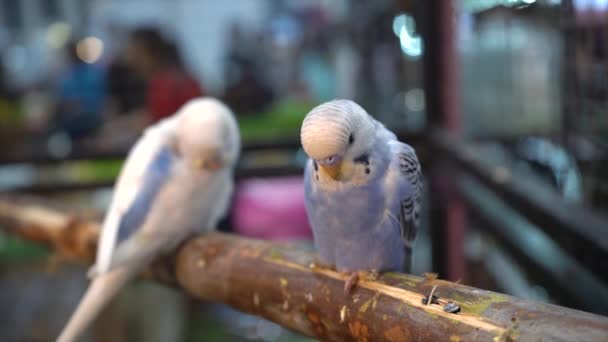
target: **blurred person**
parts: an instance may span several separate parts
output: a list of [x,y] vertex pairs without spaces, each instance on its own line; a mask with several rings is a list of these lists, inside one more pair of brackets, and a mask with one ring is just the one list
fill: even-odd
[[120,115],[126,115],[139,109],[145,105],[145,82],[135,70],[131,66],[123,55],[119,55],[109,63],[107,74],[107,91],[114,107],[114,112]]
[[224,79],[226,83],[223,100],[237,113],[241,114],[258,113],[266,109],[272,100],[272,92],[266,85],[261,75],[260,65],[256,61],[256,51],[256,47],[263,44],[261,38],[258,45],[251,36],[246,35],[239,22],[235,22],[231,25],[227,40],[228,47],[226,50],[224,69]]
[[129,49],[127,44],[131,31],[131,29],[118,22],[110,22],[108,25],[109,36],[112,36],[112,41],[106,44],[112,56],[108,64],[106,76],[107,78],[107,89],[111,105],[110,112],[121,117],[126,116],[132,116],[144,107],[145,101],[146,83],[139,73],[129,62],[128,55]]
[[[238,66],[239,70],[238,77],[232,82],[227,85],[223,99],[230,107],[234,109],[236,113],[241,114],[259,113],[269,108],[274,99],[274,92],[267,84],[255,67],[255,62],[248,58],[243,58],[238,61]],[[237,64],[233,62],[233,68]]]
[[105,77],[103,69],[99,65],[87,63],[78,56],[78,47],[76,42],[69,42],[65,50],[68,61],[68,66],[56,85],[56,91],[57,103],[55,113],[55,129],[66,133],[72,138],[81,138],[94,132],[102,124],[102,113],[106,98]]
[[204,89],[194,77],[185,68],[177,45],[166,40],[156,28],[138,28],[131,33],[128,49],[128,60],[130,65],[141,74],[146,83],[145,110],[149,123],[153,123],[176,112],[181,106],[191,99],[205,95]]

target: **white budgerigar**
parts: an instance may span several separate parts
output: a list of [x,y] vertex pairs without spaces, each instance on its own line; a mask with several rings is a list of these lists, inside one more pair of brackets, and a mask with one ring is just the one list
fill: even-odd
[[147,129],[131,151],[117,181],[111,205],[104,221],[100,237],[96,261],[90,272],[93,279],[78,307],[59,337],[60,342],[74,341],[84,332],[105,306],[129,280],[134,277],[159,254],[170,251],[191,234],[213,229],[227,211],[233,188],[233,170],[240,151],[240,139],[237,123],[231,111],[223,103],[211,98],[194,99],[184,105],[177,113]]
[[305,170],[305,195],[307,212],[321,264],[334,267],[339,271],[352,275],[344,288],[348,291],[356,281],[359,271],[370,271],[374,272],[410,270],[412,248],[419,225],[420,203],[422,188],[422,172],[415,152],[412,147],[397,140],[396,136],[368,114],[363,108],[349,100],[335,100],[316,106],[304,119],[301,130],[301,142],[304,150],[310,158]]

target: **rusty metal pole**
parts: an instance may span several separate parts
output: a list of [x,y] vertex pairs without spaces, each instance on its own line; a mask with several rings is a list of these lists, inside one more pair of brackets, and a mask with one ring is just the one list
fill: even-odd
[[[422,33],[424,41],[424,72],[427,115],[429,119],[429,131],[436,127],[442,127],[453,134],[461,135],[463,130],[459,98],[459,92],[457,38],[457,15],[455,0],[429,0],[418,2],[418,13],[423,28]],[[464,279],[465,272],[464,240],[467,222],[466,207],[451,181],[445,174],[445,167],[440,160],[434,160],[430,166],[431,176],[429,187],[431,195],[431,235],[433,243],[433,270],[449,280]]]
[[561,32],[563,40],[561,67],[561,130],[562,144],[568,147],[570,134],[576,130],[576,126],[577,115],[583,113],[581,105],[581,97],[582,93],[577,72],[576,57],[576,15],[573,0],[562,0],[560,6],[560,20]]
[[[442,74],[442,90],[440,94],[443,104],[443,126],[453,134],[460,137],[463,133],[463,127],[459,89],[459,58],[457,46],[458,32],[458,17],[455,0],[441,0],[439,10],[440,39],[443,49],[440,58]],[[466,204],[457,191],[450,195],[447,209],[446,232],[448,244],[447,249],[447,268],[446,278],[453,281],[460,280],[466,276],[466,265],[464,249],[466,229],[468,222]],[[453,179],[450,179],[450,188],[454,187]]]

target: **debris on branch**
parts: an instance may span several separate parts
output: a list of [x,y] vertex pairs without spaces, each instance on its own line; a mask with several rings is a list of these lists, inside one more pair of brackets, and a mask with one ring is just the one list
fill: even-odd
[[[345,278],[332,270],[310,267],[314,256],[291,245],[243,238],[227,234],[214,233],[193,238],[182,245],[176,253],[154,264],[148,273],[154,279],[181,287],[191,296],[201,299],[224,303],[239,310],[265,318],[297,332],[326,341],[468,341],[472,340],[495,341],[578,340],[599,341],[608,336],[608,318],[562,307],[532,302],[437,279],[432,273],[422,277],[395,273],[384,273],[375,280],[361,279],[349,295],[345,295],[343,288]],[[0,197],[0,227],[28,239],[44,243],[56,249],[61,254],[73,259],[92,260],[99,227],[96,223],[78,219],[29,201],[12,201]]]

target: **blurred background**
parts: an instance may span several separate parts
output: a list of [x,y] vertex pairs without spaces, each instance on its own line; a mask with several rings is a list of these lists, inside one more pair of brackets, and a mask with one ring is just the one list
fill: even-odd
[[[41,196],[67,211],[98,219],[111,199],[111,187],[129,148],[145,127],[172,113],[190,98],[210,95],[224,100],[237,114],[244,145],[231,212],[220,228],[250,237],[278,240],[310,247],[311,234],[304,211],[302,173],[305,157],[299,146],[299,127],[305,114],[318,103],[339,97],[355,100],[417,150],[426,178],[424,223],[416,247],[414,273],[435,272],[443,278],[528,299],[561,305],[606,315],[608,309],[608,0],[300,0],[296,1],[256,0],[213,1],[209,0],[0,0],[0,192]],[[130,286],[105,312],[87,337],[92,341],[300,341],[307,340],[268,322],[210,303],[194,303],[177,292],[141,281]],[[86,286],[85,265],[64,264],[50,268],[55,256],[47,249],[0,232],[0,341],[52,341],[72,312]]]

